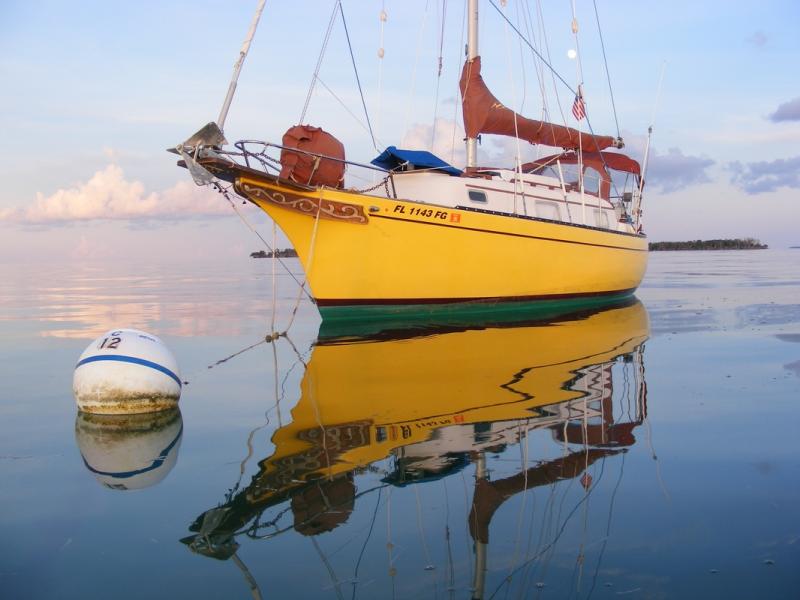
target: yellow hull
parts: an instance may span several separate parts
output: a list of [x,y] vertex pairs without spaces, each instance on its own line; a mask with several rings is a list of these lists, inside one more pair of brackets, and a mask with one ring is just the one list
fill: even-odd
[[253,202],[273,218],[292,243],[305,270],[311,290],[320,307],[359,305],[393,305],[481,301],[521,301],[631,294],[643,279],[647,260],[647,242],[644,237],[536,219],[449,208],[410,201],[389,199],[327,188],[309,189],[294,188],[275,181],[243,175],[236,179],[236,191]]

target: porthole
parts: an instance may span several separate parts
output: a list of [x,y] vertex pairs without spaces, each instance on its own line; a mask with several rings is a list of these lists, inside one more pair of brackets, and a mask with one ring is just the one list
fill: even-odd
[[474,202],[487,203],[487,198],[485,192],[476,190],[468,190],[468,196],[470,201]]

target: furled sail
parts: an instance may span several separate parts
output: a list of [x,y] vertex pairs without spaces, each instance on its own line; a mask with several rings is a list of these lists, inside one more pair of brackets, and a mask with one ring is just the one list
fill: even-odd
[[460,81],[462,100],[464,124],[467,136],[473,138],[482,133],[505,135],[527,140],[528,142],[569,149],[579,149],[588,152],[596,152],[612,146],[621,147],[621,141],[611,136],[595,136],[567,127],[546,122],[529,119],[515,113],[498,101],[485,84],[481,76],[481,58],[477,56],[474,60],[465,62]]

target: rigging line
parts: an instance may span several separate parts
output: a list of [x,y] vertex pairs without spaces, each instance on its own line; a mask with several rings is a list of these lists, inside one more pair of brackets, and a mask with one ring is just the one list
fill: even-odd
[[[525,103],[527,99],[527,81],[523,45],[521,39],[519,41],[519,46],[521,70],[522,82],[522,99],[520,105],[521,114],[524,110]],[[516,3],[516,17],[518,23],[523,20],[520,16],[520,4]]]
[[[549,121],[549,110],[547,104],[546,91],[546,87],[544,79],[543,67],[531,52],[532,57],[533,69],[535,73],[542,101],[542,121]],[[538,44],[535,31],[533,30],[532,23],[533,19],[530,13],[530,2],[526,0],[524,9],[522,12],[522,20],[524,23],[527,34],[532,39],[534,44]],[[520,48],[522,53],[523,44],[520,39]],[[520,5],[518,3],[518,11]]]
[[596,0],[593,0],[594,9],[598,31],[607,78],[612,108],[616,126],[617,133],[617,137],[621,137],[620,130],[614,98],[610,75],[602,31],[600,24]]
[[[574,95],[578,94],[570,85],[554,68],[551,64],[530,42],[523,34],[502,12],[497,6],[493,0],[489,0],[492,6],[521,39],[550,71],[553,76],[558,78],[567,89]],[[559,99],[557,89],[555,89],[556,97],[562,119],[566,124],[566,120]],[[593,138],[595,137],[594,133],[591,129],[587,113],[586,120]],[[540,28],[543,24],[543,18],[541,14],[541,5],[539,5],[540,19]],[[549,59],[549,47],[546,42],[546,34],[544,37]]]
[[365,551],[372,534],[381,500],[382,492],[382,488],[378,488],[378,497],[377,499],[367,536],[361,549],[354,571],[352,586],[352,600],[355,600],[358,581],[358,571]]
[[[548,60],[552,60],[547,32],[544,22],[544,17],[541,0],[537,0],[537,15],[540,35]],[[564,113],[564,108],[561,103],[555,74],[551,70],[550,78],[559,112],[562,122],[566,124],[566,117]],[[544,67],[540,62],[540,68],[542,72],[542,78],[544,81]]]
[[[274,519],[269,522],[263,523],[255,523],[263,514],[256,516],[253,524],[234,532],[232,536],[245,535],[251,539],[258,540],[271,539],[289,531],[294,530],[298,527],[308,524],[318,515],[313,515],[299,523],[292,523],[281,529],[276,528],[273,532],[262,535],[255,533],[260,529],[266,527],[275,527],[278,520],[285,514],[292,510],[290,505],[280,511]],[[357,493],[354,498],[357,499],[376,490],[381,490],[390,486],[390,484],[382,484]],[[344,504],[332,505],[333,508],[338,508]]]
[[[304,371],[308,366],[303,356],[298,350],[294,343],[288,335],[289,334],[284,334],[283,337],[289,344],[294,351],[298,361],[303,365]],[[294,367],[294,365],[288,370],[291,371]],[[310,352],[311,348],[310,349],[306,352]],[[311,346],[313,347],[313,342]],[[287,374],[288,377],[288,371]]]
[[[535,493],[535,488],[531,489],[527,489],[527,463],[526,461],[525,485],[526,489],[525,494],[531,491],[532,504],[530,512],[530,519],[528,529],[527,543],[524,556],[529,556],[531,551],[531,547],[534,535],[534,527],[536,519],[537,497]],[[528,581],[530,573],[529,567],[524,572],[520,588],[520,598],[524,597],[524,591],[528,589]],[[530,435],[526,435],[526,448],[525,452],[526,456],[530,457]],[[534,426],[536,430],[539,427]]]
[[267,337],[258,342],[244,348],[224,358],[218,360],[212,365],[208,365],[206,369],[211,369],[224,363],[250,350],[270,341]]
[[[529,424],[525,419],[525,426],[523,429],[522,420],[517,421],[517,433],[519,441],[520,460],[523,477],[522,499],[520,503],[519,513],[517,519],[517,533],[514,544],[514,551],[510,566],[511,570],[518,561],[520,548],[522,541],[522,532],[527,504],[528,480],[528,458],[527,453],[528,445],[527,441],[529,432],[528,428]],[[506,598],[510,592],[511,585],[507,590]],[[524,437],[525,443],[521,442]]]
[[417,51],[414,66],[412,72],[412,76],[404,123],[403,132],[404,137],[408,130],[411,111],[414,101],[417,71],[421,53],[422,43],[422,38],[426,27],[428,16],[430,0],[426,0],[425,9],[417,38]]
[[576,93],[569,84],[554,68],[535,48],[522,33],[503,13],[497,6],[493,0],[489,0],[490,4],[522,40],[548,68],[567,88],[572,94]]
[[[272,408],[266,410],[264,414],[265,422],[261,425],[254,428],[250,433],[247,440],[248,454],[240,463],[240,475],[233,489],[237,490],[241,484],[241,480],[244,474],[246,465],[249,461],[253,454],[253,447],[252,443],[255,433],[266,427],[270,424],[270,419],[269,414],[273,408],[277,410],[277,415],[279,424],[281,420],[280,409],[280,401],[286,396],[285,386],[289,376],[299,361],[306,368],[306,363],[297,351],[296,347],[288,336],[283,335],[298,356],[298,360],[287,370],[281,381],[280,388],[281,392]],[[267,341],[267,339],[250,347],[251,348]]]
[[283,426],[280,408],[280,402],[281,398],[279,394],[278,368],[277,351],[277,345],[273,343],[272,345],[273,355],[274,382],[275,404],[278,427],[282,427]]
[[328,571],[330,579],[333,582],[337,597],[341,600],[345,600],[340,588],[341,584],[336,575],[329,561],[322,551],[316,539],[316,536],[311,536],[311,540],[324,565]]
[[[513,116],[516,150],[516,157],[514,169],[518,176],[515,178],[513,200],[513,212],[517,214],[518,187],[522,197],[523,214],[527,215],[527,210],[522,183],[522,172],[521,168],[522,160],[517,118],[519,114],[514,109]],[[509,77],[511,85],[513,106],[517,107],[516,98],[516,86],[514,85],[513,66],[513,61],[511,57],[511,45],[509,37],[507,34],[508,29],[506,24],[506,49],[508,57]]]
[[418,488],[418,486],[413,486],[414,492],[415,492],[417,513],[417,524],[420,537],[427,562],[426,569],[433,566],[429,551],[425,537],[422,522],[422,511]]
[[341,1],[337,2],[342,21],[348,47],[358,88],[366,119],[373,145],[376,151],[379,151],[373,131],[368,112],[360,79],[358,72],[347,25]]
[[[575,483],[575,479],[570,479],[557,505],[557,511],[555,514],[554,527],[561,521],[561,516],[567,500],[567,496],[570,494]],[[548,552],[543,564],[542,580],[546,579],[552,562],[554,557],[556,544],[560,540],[557,533],[556,538],[552,544],[552,551]],[[565,520],[565,521],[571,518],[572,514],[570,512]],[[555,490],[556,482],[553,483],[555,493],[558,494]],[[556,506],[554,502],[554,507]]]
[[[536,493],[532,494],[533,501],[530,518],[530,521],[528,529],[528,543],[526,547],[525,556],[529,556],[531,551],[531,545],[533,541],[534,533],[534,528],[536,521]],[[521,583],[519,599],[524,598],[524,591],[529,589],[529,580],[531,576],[532,564],[526,567]]]
[[[551,548],[555,546],[560,539],[564,532],[568,523],[580,507],[586,502],[590,496],[598,486],[603,477],[606,457],[601,458],[601,471],[596,482],[589,488],[588,494],[584,494],[583,496],[566,516],[555,538],[544,548],[534,556],[528,559],[522,564],[513,571],[518,571],[537,559]],[[509,579],[507,576],[502,582],[498,584],[491,596],[489,596],[489,600],[495,597],[501,588],[508,583]]]
[[622,455],[620,473],[612,493],[609,508],[609,514],[607,522],[606,534],[604,538],[602,546],[598,556],[597,563],[593,577],[592,584],[588,594],[586,600],[590,599],[595,588],[600,567],[610,535],[615,499],[621,483],[624,472],[626,456],[624,452]]
[[447,0],[442,0],[442,9],[439,45],[438,66],[436,88],[435,93],[433,122],[430,147],[433,153],[434,150],[436,135],[438,111],[438,107],[443,61],[443,49],[445,29]]
[[396,595],[396,583],[395,578],[396,574],[396,570],[394,566],[394,562],[393,553],[394,545],[392,541],[391,516],[391,504],[392,488],[390,487],[387,492],[387,506],[386,510],[387,516],[387,541],[386,545],[388,556],[388,572],[391,581],[392,597],[393,599]]
[[305,275],[303,282],[300,289],[288,323],[284,332],[284,334],[288,333],[295,319],[302,297],[301,291],[303,291],[308,280],[308,276],[313,266],[313,262],[316,238],[317,234],[321,208],[321,198],[318,205],[311,237],[308,254],[307,267],[304,271]]
[[245,471],[246,465],[254,453],[253,444],[253,439],[257,431],[262,429],[270,424],[269,416],[265,414],[266,418],[264,424],[252,429],[248,436],[246,444],[248,449],[248,452],[244,459],[240,462],[240,475],[233,489],[234,490],[238,490]]
[[450,514],[449,501],[449,497],[447,487],[447,477],[441,479],[443,485],[445,504],[445,539],[447,551],[447,577],[448,585],[447,589],[450,593],[450,597],[453,598],[455,593],[455,574],[449,523]]
[[[575,0],[572,0],[571,4],[572,8],[572,29],[576,50],[576,76],[578,83],[576,97],[583,100],[583,94],[582,85],[583,81],[581,56],[578,35],[578,25],[576,15],[576,11]],[[583,137],[580,128],[580,120],[578,120],[578,129],[579,133],[578,140],[578,145],[577,162],[580,192],[580,196],[582,213],[582,222],[585,226],[587,222],[586,217],[585,190],[585,176],[583,160]],[[588,117],[585,110],[583,111],[588,123]]]
[[328,44],[331,36],[332,29],[336,19],[337,9],[340,0],[335,0],[334,5],[320,52],[315,69],[314,73],[312,77],[307,95],[299,121],[302,125],[306,115],[319,73],[326,50]]
[[[453,115],[453,122],[451,143],[450,164],[454,163],[455,158],[456,136],[459,109],[461,102],[458,101],[454,102]],[[466,26],[466,17],[467,13],[466,4],[462,3],[464,7],[462,14],[462,27],[460,41],[458,48],[459,55],[454,64],[460,64],[460,59],[461,49],[464,48],[464,38]],[[458,98],[460,94],[460,86],[458,80],[456,82],[456,98]],[[458,73],[456,77],[460,77]]]
[[[317,76],[317,80],[345,110],[363,129],[372,135],[371,129],[366,125],[364,123],[346,104],[322,79]],[[373,136],[373,142],[375,142],[375,138]]]
[[[228,191],[219,182],[215,181],[211,183],[226,199],[242,221],[262,242],[269,251],[273,253],[273,260],[277,260],[290,276],[300,287],[304,289],[304,285],[298,280],[281,258],[276,256],[274,250],[258,231],[255,229],[238,209],[235,202],[231,199]],[[304,290],[309,300],[314,301],[310,294]]]
[[[275,332],[275,326],[277,306],[277,291],[276,266],[274,259],[271,263],[272,302],[271,320],[270,331],[274,336]],[[277,226],[275,221],[273,219],[273,247],[277,247]]]
[[380,21],[380,29],[378,57],[379,61],[378,66],[378,80],[377,120],[376,129],[380,135],[382,127],[382,86],[383,60],[385,54],[384,43],[385,26],[388,18],[385,8],[385,0],[383,0],[379,17]]

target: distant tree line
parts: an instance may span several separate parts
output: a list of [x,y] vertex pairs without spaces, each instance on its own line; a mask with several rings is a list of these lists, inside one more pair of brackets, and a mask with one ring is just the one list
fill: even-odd
[[668,241],[664,242],[653,242],[649,243],[649,250],[654,251],[697,250],[731,250],[754,249],[767,249],[768,246],[753,238],[746,238],[742,239],[724,239],[702,240],[675,242]]
[[297,252],[292,248],[285,249],[278,249],[275,251],[266,251],[262,250],[250,253],[251,258],[272,258],[276,257],[281,258],[298,257]]

